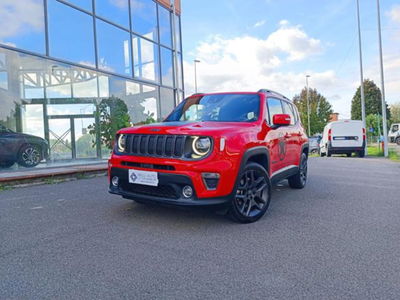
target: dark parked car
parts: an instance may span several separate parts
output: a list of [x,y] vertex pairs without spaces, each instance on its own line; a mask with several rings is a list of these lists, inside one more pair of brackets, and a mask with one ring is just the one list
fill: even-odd
[[36,167],[43,159],[47,159],[48,155],[48,143],[46,140],[36,136],[15,132],[1,125],[0,126],[0,168],[6,168],[11,167],[15,162],[24,167]]

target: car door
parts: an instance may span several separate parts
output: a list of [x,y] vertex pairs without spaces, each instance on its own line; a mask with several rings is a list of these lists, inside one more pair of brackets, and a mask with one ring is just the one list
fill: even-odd
[[299,136],[299,131],[296,127],[297,123],[297,119],[293,110],[292,104],[287,101],[282,100],[282,104],[284,113],[290,115],[291,119],[290,126],[284,127],[285,131],[286,149],[286,157],[288,165],[298,165],[300,149],[301,145],[298,141],[300,137]]
[[286,131],[285,127],[272,128],[272,124],[273,116],[276,114],[282,114],[284,113],[282,105],[281,100],[276,98],[268,97],[267,100],[267,105],[268,119],[267,121],[271,127],[271,129],[268,134],[266,138],[268,147],[270,152],[270,160],[271,158],[270,171],[271,177],[276,174],[280,172],[283,168],[287,167],[286,154],[287,149],[286,146],[286,139],[285,135]]
[[0,161],[4,161],[6,160],[13,159],[14,158],[16,154],[14,133],[10,130],[4,127],[5,126],[0,126]]

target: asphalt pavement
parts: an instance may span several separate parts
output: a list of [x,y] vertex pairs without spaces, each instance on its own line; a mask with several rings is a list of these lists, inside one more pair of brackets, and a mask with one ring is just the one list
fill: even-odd
[[269,299],[400,299],[400,164],[380,159],[333,158],[310,158],[308,184],[304,190],[292,190],[284,183],[274,188],[271,205],[266,215],[256,223],[244,225],[233,223],[227,218],[206,210],[178,209],[155,206],[145,206],[108,194],[106,178],[83,179],[59,184],[36,186],[0,192],[0,299]]

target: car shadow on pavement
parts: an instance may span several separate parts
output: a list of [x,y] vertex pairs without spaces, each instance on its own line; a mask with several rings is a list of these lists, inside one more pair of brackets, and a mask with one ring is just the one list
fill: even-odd
[[[162,224],[162,226],[166,226],[169,224],[182,224],[182,226],[188,226],[196,224],[208,224],[206,225],[219,224],[240,225],[230,219],[227,212],[227,208],[199,207],[188,207],[172,206],[156,204],[141,204],[131,200],[124,200],[124,203],[116,207],[117,208],[115,212],[124,220],[133,223],[141,223],[141,222],[157,224]],[[283,181],[272,187],[272,197],[271,204],[273,203],[275,208],[278,204],[273,202],[285,200],[283,193],[287,193],[291,190],[286,181]],[[264,221],[269,218],[274,218],[274,213],[270,208],[264,217],[260,219],[257,223]]]

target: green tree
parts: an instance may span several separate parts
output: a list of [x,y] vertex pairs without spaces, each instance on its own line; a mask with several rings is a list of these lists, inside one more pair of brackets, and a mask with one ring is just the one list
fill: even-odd
[[115,137],[116,133],[119,129],[131,126],[130,119],[127,106],[124,101],[119,98],[112,96],[112,97],[104,99],[101,101],[96,112],[96,119],[100,120],[89,127],[89,133],[95,136],[98,134],[100,135],[101,143],[105,145],[110,149],[112,148],[112,144]]
[[[379,137],[382,133],[382,117],[378,114],[370,114],[366,116],[366,125],[367,135],[370,140],[373,137]],[[371,127],[373,130],[373,132],[371,132]]]
[[[330,116],[333,112],[332,107],[325,97],[320,94],[316,89],[309,89],[310,116],[310,131],[311,135],[318,133],[322,133],[325,125],[329,122]],[[294,104],[296,105],[299,111],[302,123],[308,133],[308,126],[307,103],[307,90],[308,89],[304,88],[299,95],[295,95],[293,99]]]
[[391,123],[400,123],[400,102],[397,102],[397,103],[390,105]]
[[[382,114],[381,91],[377,86],[372,80],[366,79],[364,83],[365,105],[366,115]],[[361,111],[361,87],[358,87],[357,91],[353,97],[351,107],[351,118],[354,120],[362,120]],[[387,118],[390,119],[390,111],[387,105]]]

